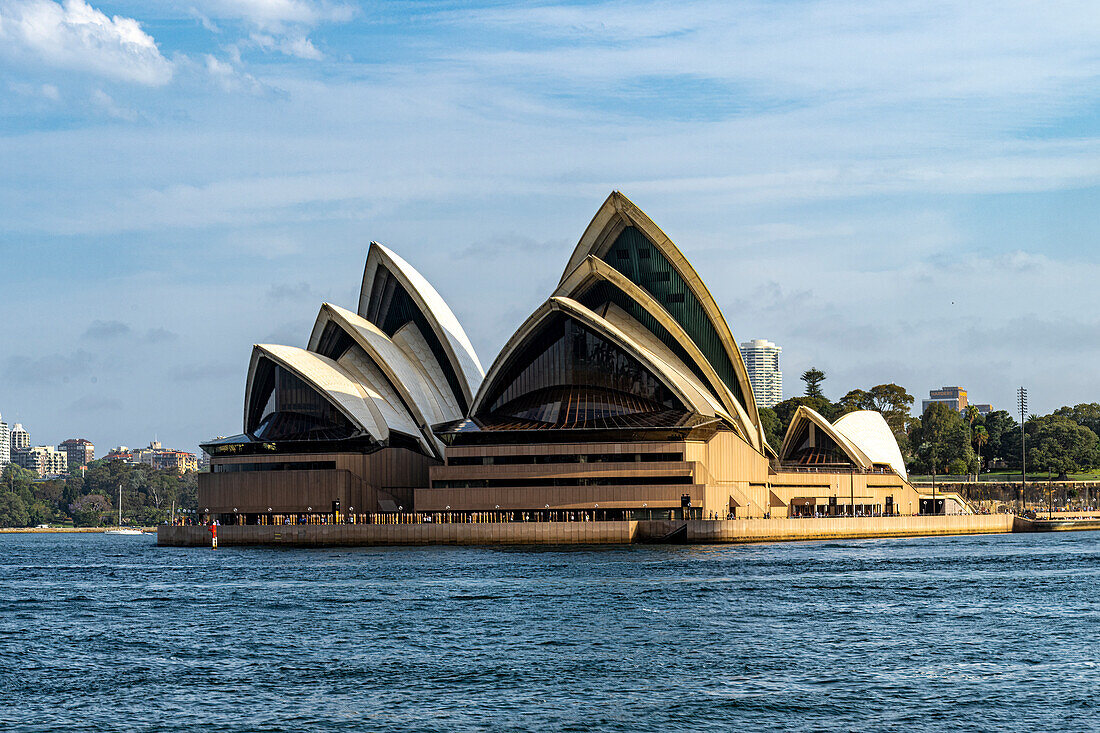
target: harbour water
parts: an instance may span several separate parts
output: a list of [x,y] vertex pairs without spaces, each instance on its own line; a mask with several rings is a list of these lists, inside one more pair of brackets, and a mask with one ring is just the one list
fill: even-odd
[[1100,533],[1082,532],[750,545],[529,548],[444,547],[321,549],[242,548],[202,549],[157,548],[153,538],[88,535],[0,535],[0,731],[537,730],[545,731],[792,730],[1083,730],[1097,727],[1100,638]]

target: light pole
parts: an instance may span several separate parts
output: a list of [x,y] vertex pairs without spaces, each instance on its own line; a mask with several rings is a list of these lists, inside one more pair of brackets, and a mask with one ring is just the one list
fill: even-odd
[[1017,396],[1020,416],[1021,440],[1021,480],[1020,507],[1022,511],[1026,488],[1026,436],[1025,425],[1028,402],[1028,397],[1026,387],[1019,387]]

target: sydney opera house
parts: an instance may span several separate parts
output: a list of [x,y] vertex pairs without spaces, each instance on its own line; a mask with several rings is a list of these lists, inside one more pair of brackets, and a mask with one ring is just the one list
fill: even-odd
[[909,483],[899,447],[881,414],[852,412],[832,423],[807,407],[796,412],[781,446],[768,445],[737,342],[710,292],[682,253],[648,217],[616,191],[602,205],[578,243],[553,294],[520,325],[486,372],[456,317],[431,284],[397,254],[374,242],[369,250],[357,310],[323,304],[306,347],[255,345],[247,373],[242,434],[205,443],[212,470],[199,476],[199,510],[226,523],[265,524],[349,516],[430,513],[453,520],[490,513],[514,519],[606,519],[766,517],[913,513],[922,509],[921,497]]

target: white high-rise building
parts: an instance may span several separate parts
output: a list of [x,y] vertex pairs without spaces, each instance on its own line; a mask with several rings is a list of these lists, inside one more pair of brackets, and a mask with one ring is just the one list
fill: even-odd
[[10,449],[10,436],[7,424],[3,420],[0,414],[0,471],[2,471],[6,465],[11,462]]
[[21,424],[17,423],[12,429],[10,435],[10,450],[14,452],[18,450],[27,450],[30,446],[29,433]]
[[755,339],[740,344],[740,349],[758,407],[773,407],[782,401],[782,373],[780,367],[780,354],[782,349],[772,342],[762,339]]

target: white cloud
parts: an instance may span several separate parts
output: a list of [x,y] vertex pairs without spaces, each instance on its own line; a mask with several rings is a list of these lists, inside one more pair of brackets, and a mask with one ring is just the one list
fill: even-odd
[[205,68],[208,74],[217,81],[224,91],[230,92],[245,91],[255,94],[262,92],[264,88],[262,84],[250,74],[240,71],[230,62],[222,61],[211,55],[207,54],[205,58]]
[[[346,22],[354,16],[354,8],[348,5],[302,0],[206,0],[203,7],[215,18],[242,20],[256,29],[251,33],[246,43],[265,51],[281,53],[288,56],[309,60],[321,60],[324,56],[308,37],[308,30],[322,23],[331,22]],[[213,25],[205,16],[201,16],[205,24]]]
[[270,51],[277,51],[289,56],[310,60],[320,60],[325,56],[316,48],[308,38],[303,35],[279,36],[273,36],[265,34],[253,34],[250,38],[253,44],[262,49]]
[[152,86],[163,85],[172,78],[173,64],[162,56],[153,38],[143,31],[137,20],[116,15],[110,18],[82,0],[64,0],[63,4],[47,0],[0,0],[0,46],[6,46],[9,52],[19,57],[29,53],[51,66],[67,69],[85,70],[105,76]]
[[32,84],[24,82],[11,82],[8,86],[13,91],[21,95],[31,97],[41,97],[55,102],[60,101],[61,96],[58,88],[52,84]]
[[118,119],[128,121],[135,121],[138,117],[137,111],[118,105],[110,95],[99,89],[92,91],[91,98],[92,102],[100,109],[109,116]]
[[315,25],[320,22],[346,20],[351,17],[351,9],[346,6],[331,6],[327,4],[308,2],[304,0],[213,0],[206,3],[212,12],[221,17],[232,17],[246,19],[262,27],[270,27],[287,24]]

